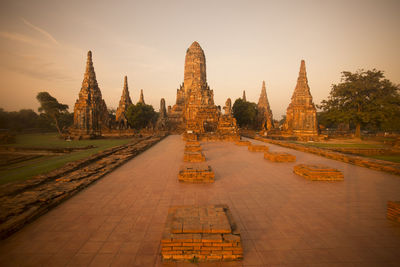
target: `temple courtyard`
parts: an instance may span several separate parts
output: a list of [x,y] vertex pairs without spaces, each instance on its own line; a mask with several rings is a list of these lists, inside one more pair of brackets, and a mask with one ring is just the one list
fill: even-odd
[[[0,266],[400,266],[400,225],[386,219],[387,200],[399,200],[400,180],[398,176],[328,159],[314,155],[269,144],[269,152],[286,152],[296,156],[296,162],[274,162],[264,159],[262,152],[250,152],[246,146],[238,146],[231,142],[200,142],[207,162],[215,173],[215,182],[206,184],[179,183],[178,173],[183,161],[185,143],[180,135],[171,135],[60,205],[0,243]],[[235,262],[193,263],[162,263],[160,241],[170,206],[189,205],[214,205],[227,204],[240,231],[243,249],[243,260]],[[310,181],[293,173],[293,167],[299,164],[324,164],[339,170],[344,174],[344,181]],[[249,140],[256,145],[266,144],[255,140]]]

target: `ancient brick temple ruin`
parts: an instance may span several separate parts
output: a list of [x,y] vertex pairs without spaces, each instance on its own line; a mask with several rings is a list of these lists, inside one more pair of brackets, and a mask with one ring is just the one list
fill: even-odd
[[126,115],[127,110],[130,105],[132,105],[132,101],[130,97],[128,87],[127,76],[125,76],[124,79],[124,84],[122,93],[121,98],[119,102],[119,105],[116,111],[116,125],[117,129],[128,129],[129,127],[128,121]]
[[306,140],[315,139],[318,135],[317,121],[316,114],[316,108],[313,102],[308,83],[306,72],[305,62],[303,59],[301,63],[299,75],[296,86],[289,105],[287,109],[286,118],[283,129],[286,134],[293,135],[301,139]]
[[72,136],[76,136],[80,138],[92,138],[101,135],[102,130],[108,130],[110,126],[110,119],[105,102],[102,98],[101,92],[97,82],[92,60],[92,54],[90,50],[87,55],[87,60],[86,69],[81,89],[79,93],[79,97],[74,106],[74,124],[69,131]]
[[258,122],[260,127],[262,131],[268,131],[272,129],[274,127],[273,122],[273,118],[268,99],[266,91],[265,81],[263,81],[262,86],[261,92],[257,106],[258,112]]
[[[172,127],[178,131],[183,129],[188,134],[195,134],[200,138],[213,134],[220,139],[230,139],[226,136],[237,136],[236,131],[236,123],[232,116],[225,116],[223,119],[220,111],[214,103],[214,95],[207,83],[206,76],[206,61],[204,52],[198,42],[193,42],[187,51],[185,59],[184,76],[184,82],[177,91],[176,103],[173,107],[168,109],[168,118]],[[233,130],[228,133],[226,131],[227,119],[231,120],[230,124]],[[220,120],[225,120],[221,124]],[[219,126],[225,126],[219,129]]]
[[138,102],[138,103],[145,104],[144,98],[143,89],[141,89],[140,96]]
[[160,102],[160,106],[159,115],[156,124],[156,129],[159,130],[168,130],[168,120],[167,113],[166,109],[165,100],[164,98],[161,98]]

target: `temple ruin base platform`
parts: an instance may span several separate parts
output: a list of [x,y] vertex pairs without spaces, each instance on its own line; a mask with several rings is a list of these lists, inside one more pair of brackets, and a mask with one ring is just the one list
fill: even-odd
[[268,147],[264,145],[255,145],[251,144],[248,146],[248,150],[252,152],[266,152],[268,151]]
[[388,201],[387,204],[387,218],[398,223],[400,223],[400,201]]
[[178,176],[178,178],[180,182],[201,183],[213,183],[215,175],[210,166],[204,163],[185,163],[185,164],[181,166]]
[[264,158],[269,160],[273,162],[294,162],[296,161],[296,157],[293,155],[283,152],[265,152],[264,154]]
[[336,169],[323,165],[311,165],[302,164],[294,166],[293,172],[307,179],[315,181],[340,181],[344,180],[344,177],[342,173]]
[[200,152],[185,152],[184,155],[184,162],[203,162],[205,161],[205,157],[203,153],[199,151]]
[[161,242],[161,252],[163,261],[188,261],[192,262],[227,261],[239,260],[243,258],[243,251],[241,241],[240,233],[227,206],[225,205],[211,205],[209,206],[175,206],[170,208],[168,214]]

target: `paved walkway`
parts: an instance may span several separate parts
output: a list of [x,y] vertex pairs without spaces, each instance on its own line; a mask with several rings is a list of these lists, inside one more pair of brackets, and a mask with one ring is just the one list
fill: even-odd
[[[271,151],[287,151],[297,156],[297,163],[273,163],[263,159],[263,153],[249,152],[246,147],[239,147],[231,143],[213,142],[202,144],[208,162],[215,171],[216,183],[207,185],[178,183],[177,172],[182,161],[184,144],[180,136],[169,136],[163,141],[148,150],[40,218],[9,238],[0,242],[0,266],[160,266],[160,238],[169,205],[189,204],[228,204],[241,230],[244,250],[244,261],[237,263],[205,264],[205,266],[394,266],[400,264],[400,226],[392,223],[385,218],[387,200],[400,200],[400,177],[268,144]],[[318,163],[327,164],[344,172],[345,182],[310,182],[292,173],[292,166],[301,163]],[[166,266],[188,266],[191,264],[172,264]]]

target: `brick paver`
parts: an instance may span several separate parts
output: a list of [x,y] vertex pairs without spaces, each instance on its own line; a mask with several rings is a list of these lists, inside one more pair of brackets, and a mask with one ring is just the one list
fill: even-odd
[[[400,177],[268,144],[269,150],[288,152],[296,156],[296,163],[277,163],[266,161],[261,152],[249,152],[247,148],[224,142],[202,143],[203,152],[215,173],[215,184],[179,184],[177,177],[185,145],[180,136],[169,136],[163,141],[130,161],[85,190],[65,202],[9,238],[0,242],[0,266],[160,266],[160,240],[169,207],[175,205],[202,205],[227,204],[240,230],[244,252],[244,261],[237,263],[198,264],[202,266],[395,266],[400,262],[400,225],[386,219],[386,201],[400,199]],[[293,166],[300,163],[327,165],[342,171],[346,180],[339,182],[309,181],[293,173]],[[170,264],[166,266],[191,266],[191,264]],[[257,140],[251,143],[262,145]]]

